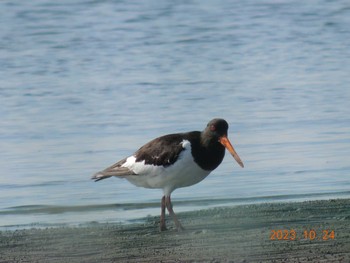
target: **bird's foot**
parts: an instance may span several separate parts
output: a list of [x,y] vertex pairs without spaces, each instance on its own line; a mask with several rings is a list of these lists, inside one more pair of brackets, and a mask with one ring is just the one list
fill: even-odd
[[160,230],[161,232],[166,231],[168,230],[166,226],[164,225],[160,225]]
[[177,222],[176,224],[176,228],[178,232],[181,232],[185,230],[185,228],[179,223],[181,222]]
[[[178,224],[175,224],[177,232],[181,232],[185,230],[185,229],[178,221]],[[161,222],[160,227],[160,232],[167,231],[168,229],[165,224],[162,224]]]
[[177,232],[181,232],[185,231],[185,228],[181,227],[177,227]]

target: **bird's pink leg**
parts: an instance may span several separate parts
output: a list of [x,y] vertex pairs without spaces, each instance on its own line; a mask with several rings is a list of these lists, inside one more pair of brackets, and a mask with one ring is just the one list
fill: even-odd
[[170,215],[173,217],[177,230],[180,231],[184,230],[183,226],[181,224],[177,218],[173,210],[171,201],[170,196],[169,194],[169,196],[165,196],[165,201],[166,207]]
[[161,202],[161,208],[160,225],[160,231],[164,231],[167,230],[165,220],[165,216],[166,202],[166,198],[167,197],[163,196]]

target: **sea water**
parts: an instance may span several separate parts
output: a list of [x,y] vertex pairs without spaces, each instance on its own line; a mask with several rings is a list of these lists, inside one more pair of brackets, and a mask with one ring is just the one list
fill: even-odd
[[176,212],[216,206],[279,201],[340,198],[350,197],[350,3],[346,1],[299,1],[295,0],[267,1],[95,1],[71,0],[54,2],[47,0],[19,1],[2,0],[0,4],[0,168],[0,228],[38,227],[93,222],[127,222],[160,213],[159,203],[163,191],[138,188],[125,181],[114,178],[96,183],[90,180],[92,174],[131,154],[149,140],[164,134],[204,129],[210,118],[221,117],[229,122],[229,138],[246,166],[242,170],[228,153],[222,164],[202,182],[189,188],[177,189],[172,196]]

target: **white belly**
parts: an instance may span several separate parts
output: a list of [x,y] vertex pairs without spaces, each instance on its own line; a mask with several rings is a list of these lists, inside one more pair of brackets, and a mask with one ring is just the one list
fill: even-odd
[[171,192],[177,188],[179,188],[193,185],[201,181],[209,175],[210,171],[202,170],[194,161],[191,152],[190,142],[186,141],[182,142],[184,149],[180,154],[176,162],[172,165],[166,167],[162,166],[149,165],[144,162],[135,162],[136,158],[133,156],[129,157],[123,166],[128,168],[138,175],[134,175],[124,176],[127,180],[137,186],[148,188],[162,188],[165,195],[170,195]]

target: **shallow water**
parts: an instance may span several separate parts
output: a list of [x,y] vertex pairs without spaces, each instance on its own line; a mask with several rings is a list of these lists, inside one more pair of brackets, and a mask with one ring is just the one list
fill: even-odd
[[0,1],[0,139],[2,172],[0,176],[0,227],[21,227],[79,223],[95,221],[123,222],[159,213],[161,191],[137,188],[122,180],[112,179],[95,183],[89,180],[93,173],[134,152],[143,144],[157,136],[169,133],[203,129],[208,121],[215,116],[225,118],[230,124],[229,137],[246,166],[242,170],[228,154],[220,167],[201,183],[190,188],[177,189],[173,194],[175,210],[182,211],[222,205],[282,200],[324,199],[350,196],[350,88],[350,4],[346,1],[262,1],[178,2],[69,1],[52,2],[45,0],[29,1]]

